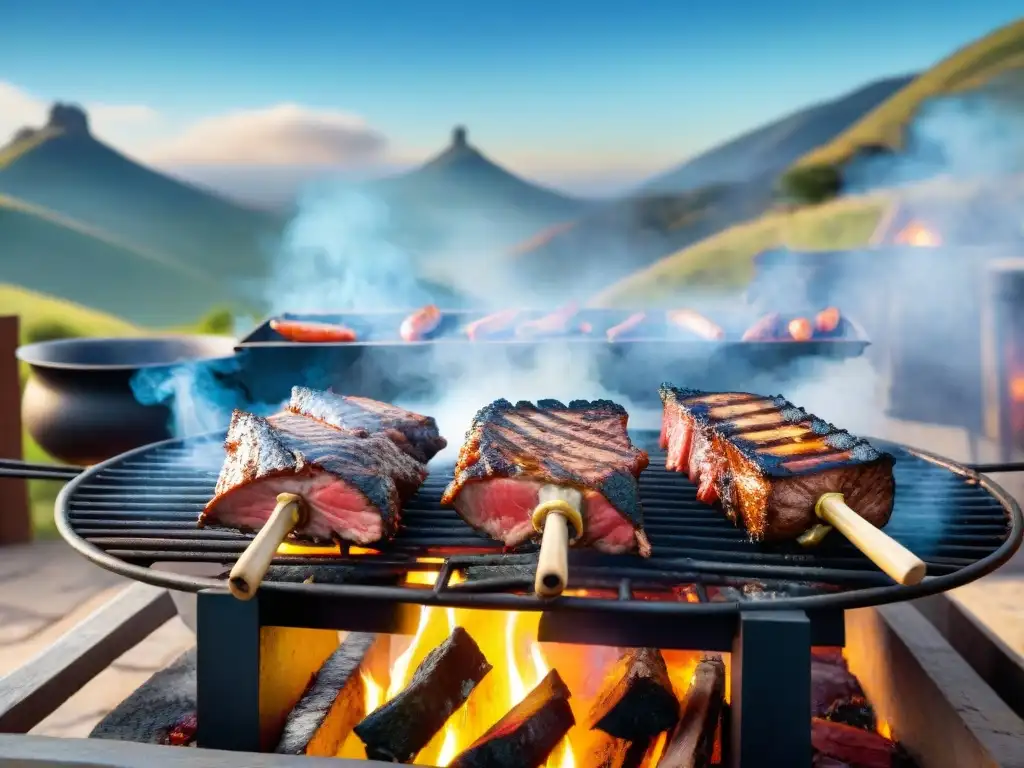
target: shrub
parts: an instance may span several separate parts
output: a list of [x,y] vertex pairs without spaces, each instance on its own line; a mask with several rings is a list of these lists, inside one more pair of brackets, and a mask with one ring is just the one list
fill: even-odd
[[781,179],[781,189],[786,198],[805,204],[816,204],[824,202],[837,196],[842,188],[842,175],[839,166],[827,164],[820,164],[795,168],[787,172]]
[[55,318],[47,318],[35,322],[28,326],[25,333],[26,340],[30,343],[42,342],[70,338],[76,338],[83,335],[79,330],[65,321]]
[[229,335],[234,332],[235,322],[235,314],[231,309],[224,307],[211,309],[198,323],[198,330],[200,333],[217,335]]

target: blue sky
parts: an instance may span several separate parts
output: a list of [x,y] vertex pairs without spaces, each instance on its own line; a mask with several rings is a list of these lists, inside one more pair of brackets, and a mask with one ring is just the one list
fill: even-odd
[[[240,114],[293,103],[308,117],[322,111],[348,113],[357,124],[386,139],[387,151],[372,162],[406,164],[440,149],[456,121],[469,125],[471,139],[491,155],[528,175],[555,179],[600,175],[643,176],[789,111],[885,76],[924,68],[961,45],[1020,16],[1020,0],[976,0],[945,5],[924,0],[797,1],[637,2],[577,1],[352,1],[184,0],[164,4],[145,0],[33,0],[5,3],[0,41],[0,80],[37,101],[61,98],[111,108],[99,133],[137,155],[146,156],[196,124],[230,113]],[[164,153],[166,163],[189,164],[181,144],[177,155]],[[202,157],[195,163],[216,164],[216,158]],[[296,160],[283,154],[277,165]]]

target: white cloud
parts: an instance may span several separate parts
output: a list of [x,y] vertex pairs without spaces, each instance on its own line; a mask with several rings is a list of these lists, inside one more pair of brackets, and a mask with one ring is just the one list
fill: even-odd
[[146,159],[164,166],[202,165],[327,166],[357,165],[381,159],[388,140],[359,117],[342,111],[309,109],[295,104],[280,104],[263,109],[232,112],[203,119],[189,125],[176,136],[158,144],[144,154]]
[[[39,127],[45,124],[53,100],[39,97],[10,83],[0,81],[0,143],[6,142],[14,132],[23,127]],[[146,128],[158,122],[159,116],[155,110],[145,105],[92,103],[86,102],[81,105],[89,115],[92,130],[99,136],[118,135],[132,129]]]

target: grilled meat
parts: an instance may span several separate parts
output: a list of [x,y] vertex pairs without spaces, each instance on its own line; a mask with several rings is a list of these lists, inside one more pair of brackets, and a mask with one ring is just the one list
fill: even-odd
[[309,520],[293,535],[302,540],[325,541],[337,539],[365,545],[393,535],[398,527],[401,503],[416,491],[428,475],[425,466],[400,450],[397,445],[383,434],[362,435],[337,429],[313,418],[287,411],[266,419],[237,409],[233,414],[225,442],[227,455],[218,480],[215,495],[200,515],[199,524],[223,525],[245,531],[260,529],[274,509],[278,493],[288,492],[300,495],[306,502]]
[[725,339],[725,331],[714,322],[693,310],[687,309],[679,309],[666,312],[666,319],[670,326],[674,326],[694,334],[703,339],[711,341]]
[[501,398],[476,414],[459,454],[454,479],[443,495],[442,504],[453,505],[466,522],[512,548],[534,536],[532,513],[538,503],[538,493],[545,484],[569,485],[580,489],[583,495],[584,534],[581,543],[605,552],[618,553],[639,549],[642,555],[649,555],[649,545],[642,529],[642,515],[637,478],[648,463],[648,454],[632,445],[626,430],[628,415],[623,407],[610,401],[573,401],[567,406],[556,400],[512,403]]
[[521,310],[502,310],[469,323],[465,328],[465,332],[468,338],[474,341],[503,334],[511,329],[521,314]]
[[400,335],[403,340],[410,342],[422,340],[436,330],[440,323],[442,318],[441,312],[436,305],[431,304],[417,310],[404,319],[400,327]]
[[570,329],[571,320],[579,313],[579,305],[575,302],[571,302],[550,313],[534,320],[528,321],[521,324],[516,328],[516,336],[520,338],[533,338],[542,336],[559,335],[567,333]]
[[298,386],[293,388],[288,410],[294,413],[321,421],[329,426],[349,431],[364,437],[377,432],[385,435],[407,454],[418,461],[426,463],[447,446],[447,441],[440,435],[434,419],[393,405],[358,396],[343,396],[329,390],[323,391]]
[[626,336],[643,324],[647,316],[645,312],[637,312],[632,314],[620,323],[610,328],[606,331],[607,341],[613,342],[624,336]]
[[783,398],[743,393],[710,393],[664,385],[660,389],[664,407],[660,446],[667,451],[666,468],[688,474],[691,481],[698,485],[698,498],[709,504],[719,500],[731,521],[741,523],[756,539],[775,540],[797,538],[820,522],[813,511],[819,496],[830,491],[844,494],[849,505],[874,526],[882,527],[890,520],[894,499],[893,457],[795,406]]
[[301,321],[272,319],[269,324],[271,329],[289,341],[310,343],[351,342],[357,341],[358,337],[354,330],[344,325],[312,321]]

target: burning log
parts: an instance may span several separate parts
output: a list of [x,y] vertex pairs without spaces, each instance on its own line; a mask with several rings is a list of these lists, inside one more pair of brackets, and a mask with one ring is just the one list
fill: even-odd
[[816,758],[827,758],[853,768],[897,768],[904,762],[904,758],[896,743],[874,732],[814,717],[811,724],[811,739]]
[[682,702],[680,719],[669,738],[657,768],[707,768],[711,763],[714,753],[716,735],[724,702],[725,688],[725,664],[719,655],[702,658],[697,666],[690,684]]
[[863,692],[858,682],[849,670],[844,659],[840,655],[837,659],[814,655],[811,664],[811,686],[812,716],[823,717],[836,705],[863,697]]
[[654,740],[630,741],[613,737],[601,731],[590,731],[595,737],[588,751],[592,761],[591,765],[595,768],[641,768],[652,745]]
[[452,714],[464,704],[473,690],[492,668],[471,636],[462,627],[456,627],[447,639],[427,655],[417,668],[408,686],[399,694],[363,719],[353,730],[366,746],[367,757],[372,760],[410,763],[441,729]]
[[877,727],[877,718],[872,706],[863,696],[856,696],[849,699],[835,702],[828,709],[824,715],[824,719],[834,722],[840,723],[865,730],[875,731]]
[[347,636],[342,644],[324,663],[306,691],[287,717],[280,741],[275,752],[281,754],[320,756],[334,756],[355,725],[365,716],[365,686],[359,671],[378,638],[374,634],[354,633]]
[[600,730],[619,739],[634,741],[646,740],[672,727],[679,718],[679,703],[675,697],[664,658],[658,649],[642,648],[627,650],[614,665],[607,681],[600,691],[590,713],[590,728]]
[[195,713],[189,713],[184,716],[173,725],[167,732],[160,744],[170,746],[192,746],[196,743],[197,733],[197,717]]
[[539,768],[575,723],[569,700],[572,694],[553,668],[538,685],[519,703],[472,744],[449,763],[449,768],[493,768],[498,765],[513,768]]

